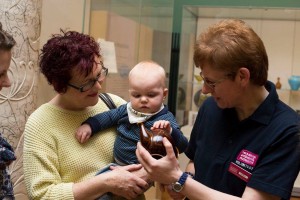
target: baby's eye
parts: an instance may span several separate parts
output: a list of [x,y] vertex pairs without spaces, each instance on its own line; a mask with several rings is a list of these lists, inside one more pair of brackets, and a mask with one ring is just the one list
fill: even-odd
[[148,94],[148,98],[149,96],[151,98],[156,96],[156,94]]
[[141,97],[140,96],[139,94],[132,94],[132,97],[137,98]]

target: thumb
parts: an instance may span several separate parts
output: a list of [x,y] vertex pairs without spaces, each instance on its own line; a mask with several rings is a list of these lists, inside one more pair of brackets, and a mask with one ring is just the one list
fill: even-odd
[[172,157],[172,156],[176,157],[175,156],[172,144],[170,142],[165,136],[163,139],[163,143],[165,147],[167,155]]

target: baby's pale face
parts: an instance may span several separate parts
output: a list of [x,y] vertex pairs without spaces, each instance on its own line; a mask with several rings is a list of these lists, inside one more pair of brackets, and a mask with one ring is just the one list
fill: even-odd
[[167,89],[163,87],[161,83],[163,82],[156,77],[154,78],[147,78],[130,80],[130,87],[129,91],[130,101],[134,110],[144,113],[154,113],[158,111],[160,109],[165,97],[167,93]]

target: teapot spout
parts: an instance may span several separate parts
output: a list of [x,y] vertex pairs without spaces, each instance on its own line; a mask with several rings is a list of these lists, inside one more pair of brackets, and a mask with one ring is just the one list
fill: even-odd
[[139,123],[140,129],[140,135],[141,139],[144,138],[150,138],[152,134],[153,133],[149,133],[149,131],[147,131],[143,123]]
[[150,131],[147,131],[143,123],[140,123],[138,124],[140,128],[140,140],[142,145],[147,149],[149,149],[151,144],[151,135],[153,135],[148,132]]

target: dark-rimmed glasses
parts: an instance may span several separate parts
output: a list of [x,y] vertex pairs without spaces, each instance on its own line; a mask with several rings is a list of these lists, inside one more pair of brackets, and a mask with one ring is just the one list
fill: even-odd
[[[76,86],[72,84],[68,83],[67,85],[71,87],[80,91],[81,92],[85,92],[92,88],[95,84],[96,82],[100,82],[100,81],[104,80],[108,73],[108,68],[106,68],[102,65],[102,68],[100,72],[95,79],[92,79],[88,81],[81,86]],[[103,64],[101,63],[96,63],[98,64]]]
[[220,79],[217,81],[211,81],[207,79],[204,77],[203,76],[201,71],[200,74],[200,75],[204,82],[204,84],[206,84],[210,89],[214,90],[217,84],[218,84],[227,79],[228,79],[229,75],[229,74],[225,76],[227,77]]

